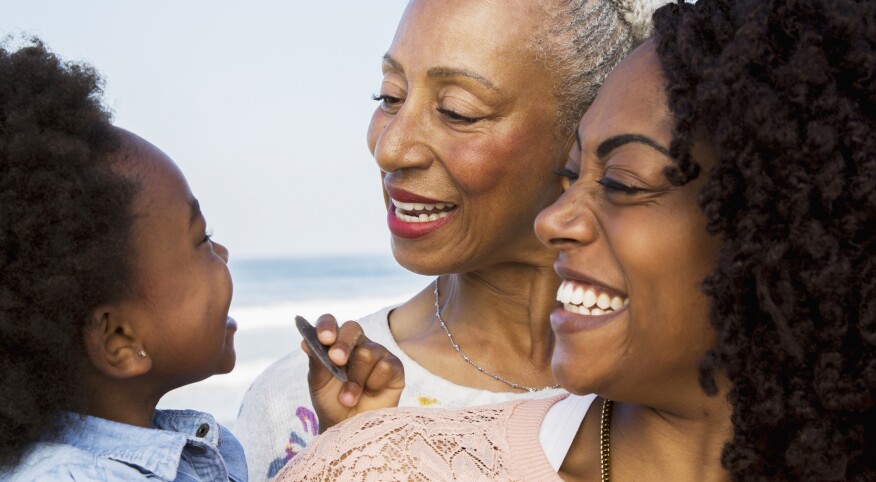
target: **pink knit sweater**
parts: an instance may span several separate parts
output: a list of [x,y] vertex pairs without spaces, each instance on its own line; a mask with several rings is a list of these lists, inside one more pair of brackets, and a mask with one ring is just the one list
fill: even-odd
[[380,481],[397,480],[430,481],[561,481],[545,456],[539,441],[540,426],[549,408],[567,395],[543,400],[529,400],[460,409],[411,408],[382,410],[365,413],[333,428],[316,438],[308,448],[290,461],[278,475],[275,481]]

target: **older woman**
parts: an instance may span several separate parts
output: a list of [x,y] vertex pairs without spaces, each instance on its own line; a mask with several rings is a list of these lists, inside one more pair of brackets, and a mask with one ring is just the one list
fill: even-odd
[[[358,320],[370,338],[400,356],[407,374],[400,405],[463,406],[559,393],[549,365],[553,342],[548,320],[559,281],[549,266],[556,252],[538,242],[531,226],[537,213],[560,196],[560,184],[553,173],[563,165],[573,127],[607,73],[642,38],[654,0],[528,1],[412,0],[383,61],[384,78],[377,99],[379,103],[368,131],[368,143],[382,172],[394,255],[406,269],[439,277],[411,300]],[[248,391],[235,428],[247,450],[253,481],[270,477],[317,432],[306,380],[307,356],[295,352],[268,369]]]
[[[655,16],[657,38],[640,47],[614,71],[577,127],[577,140],[562,175],[567,179],[564,195],[540,215],[535,228],[541,240],[560,251],[554,267],[563,280],[550,321],[557,340],[551,365],[559,383],[575,395],[456,410],[395,409],[369,412],[327,431],[283,472],[277,480],[611,480],[876,480],[872,423],[876,416],[876,125],[874,76],[876,3],[862,0],[702,0],[661,9]],[[598,312],[568,294],[579,289],[621,298],[622,306],[611,313]]]

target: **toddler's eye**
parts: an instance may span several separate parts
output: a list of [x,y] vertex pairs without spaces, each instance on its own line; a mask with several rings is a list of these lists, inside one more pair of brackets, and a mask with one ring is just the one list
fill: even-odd
[[206,243],[210,243],[213,236],[213,234],[212,230],[207,230],[209,231],[205,232],[204,237],[201,242],[201,244]]

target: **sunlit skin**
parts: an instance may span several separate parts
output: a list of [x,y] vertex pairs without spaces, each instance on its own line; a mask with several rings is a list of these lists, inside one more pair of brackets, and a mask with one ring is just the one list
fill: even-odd
[[[708,145],[700,142],[692,153],[704,169],[700,178],[678,188],[667,181],[663,171],[674,164],[668,154],[673,124],[666,102],[663,75],[651,42],[635,50],[610,76],[577,128],[578,141],[569,155],[567,188],[559,200],[538,216],[535,229],[542,242],[561,250],[554,267],[564,280],[609,289],[629,299],[629,305],[609,315],[588,316],[557,308],[550,317],[557,336],[552,366],[562,386],[577,394],[595,393],[616,401],[611,429],[612,480],[727,480],[719,461],[722,446],[731,433],[729,404],[724,400],[725,379],[718,377],[722,393],[714,397],[706,396],[698,382],[698,363],[715,339],[708,323],[708,300],[698,287],[711,270],[721,241],[706,234],[704,217],[696,201],[714,157]],[[602,400],[598,399],[586,418],[560,473],[567,480],[599,480],[599,419]]]
[[[442,315],[463,350],[467,350],[480,364],[516,382],[536,387],[555,383],[549,367],[552,340],[548,319],[558,281],[550,266],[556,252],[538,242],[531,227],[537,213],[556,199],[562,187],[554,172],[563,165],[568,143],[559,134],[552,76],[527,48],[545,19],[541,7],[529,1],[414,0],[409,5],[383,62],[384,77],[379,90],[380,100],[368,130],[368,144],[381,171],[388,207],[390,197],[411,195],[455,205],[447,219],[425,235],[410,236],[393,228],[392,213],[388,213],[394,256],[404,267],[422,274],[441,275]],[[461,385],[499,391],[512,389],[478,372],[454,352],[434,316],[432,285],[396,310],[390,318],[393,334],[405,352],[432,372]]]
[[[227,265],[228,249],[209,238],[205,218],[182,173],[173,161],[154,146],[131,133],[123,132],[124,144],[113,167],[117,172],[137,180],[139,185],[133,206],[135,218],[131,235],[134,290],[125,299],[99,307],[95,312],[96,323],[86,331],[86,344],[93,367],[88,370],[90,414],[135,425],[148,426],[159,398],[172,389],[232,370],[235,363],[234,338],[236,323],[227,316],[232,296],[232,282]],[[138,350],[143,350],[147,357],[137,356]]]

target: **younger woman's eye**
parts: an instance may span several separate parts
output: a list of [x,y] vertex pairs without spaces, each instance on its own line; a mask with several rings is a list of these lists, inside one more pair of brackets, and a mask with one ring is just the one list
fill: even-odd
[[579,174],[572,170],[567,167],[565,167],[555,172],[556,175],[568,179],[571,183],[579,178]]
[[626,185],[608,177],[604,177],[595,181],[604,187],[607,192],[612,193],[635,194],[647,191],[646,189]]
[[399,98],[388,95],[382,94],[372,94],[372,100],[379,101],[387,105],[391,105],[396,104],[400,102]]
[[463,115],[457,112],[452,110],[438,107],[437,111],[451,119],[453,121],[467,123],[472,124],[482,119],[478,117],[471,117]]
[[201,242],[201,244],[211,242],[212,236],[213,238],[213,234],[212,230],[207,230],[209,231],[205,232],[204,237]]

